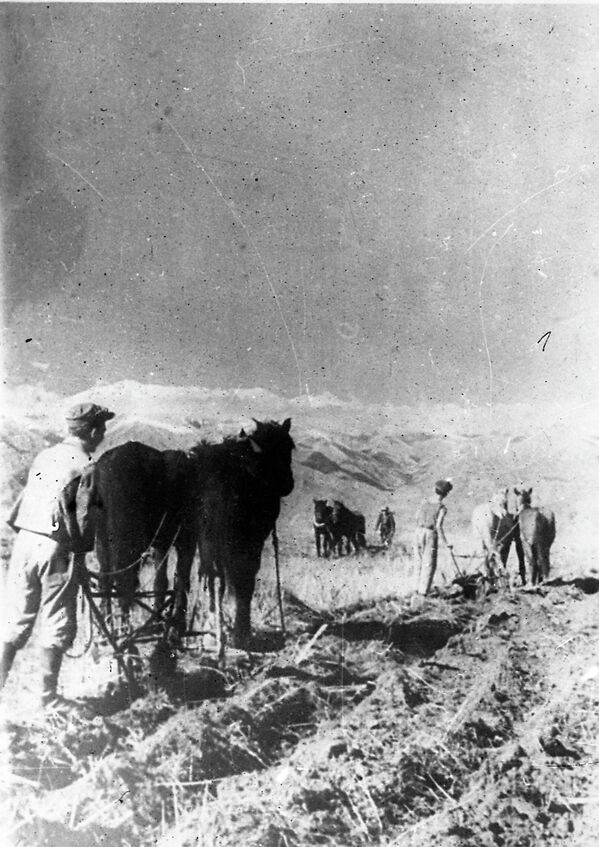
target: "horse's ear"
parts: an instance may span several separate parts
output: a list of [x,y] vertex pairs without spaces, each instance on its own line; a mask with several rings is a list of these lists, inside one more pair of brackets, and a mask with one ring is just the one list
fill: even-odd
[[516,495],[520,495],[520,491],[516,486],[515,488],[514,486],[513,491]]
[[532,485],[530,488],[529,488],[527,493],[530,495],[532,493],[533,489]]
[[291,418],[286,418],[288,419],[285,419],[282,425],[283,430],[288,433],[289,433],[291,425]]

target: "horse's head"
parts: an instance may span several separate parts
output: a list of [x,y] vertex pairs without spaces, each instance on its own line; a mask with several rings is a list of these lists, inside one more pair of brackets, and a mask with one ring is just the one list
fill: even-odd
[[343,511],[344,507],[342,501],[333,500],[333,503],[331,511],[331,515],[333,522],[338,522],[339,519]]
[[520,508],[529,507],[531,504],[531,496],[533,488],[531,487],[527,489],[523,488],[514,488],[514,492],[517,497],[518,507]]
[[313,499],[314,505],[314,519],[316,523],[324,523],[329,516],[330,512],[330,508],[327,504],[327,501],[324,499]]
[[491,503],[495,510],[501,513],[505,514],[508,509],[508,500],[509,488],[504,488],[506,489],[499,490],[494,493],[491,498]]
[[294,484],[292,469],[292,453],[295,446],[293,440],[290,435],[291,419],[287,418],[282,424],[274,421],[262,422],[255,419],[256,429],[251,435],[244,435],[247,439],[252,450],[258,459],[265,473],[273,484],[278,496],[287,496],[293,490]]

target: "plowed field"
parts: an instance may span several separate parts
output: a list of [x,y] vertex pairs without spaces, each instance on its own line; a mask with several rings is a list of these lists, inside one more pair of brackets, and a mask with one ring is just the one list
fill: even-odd
[[[462,845],[470,847],[597,844],[599,791],[599,670],[599,581],[589,578],[567,582],[557,579],[542,588],[490,594],[468,601],[458,589],[446,589],[415,608],[406,600],[393,599],[329,613],[313,611],[290,595],[286,597],[288,636],[283,647],[263,632],[266,652],[230,655],[226,670],[219,671],[209,657],[192,651],[183,656],[174,675],[142,680],[147,689],[131,703],[121,691],[98,686],[97,696],[87,698],[89,712],[43,719],[14,712],[5,715],[3,789],[5,843],[24,845],[115,845],[199,845],[281,847],[296,845]],[[19,703],[18,684],[11,679],[6,702]]]

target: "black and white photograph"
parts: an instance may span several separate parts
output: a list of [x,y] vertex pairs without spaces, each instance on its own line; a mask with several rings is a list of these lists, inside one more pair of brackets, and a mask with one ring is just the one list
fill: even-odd
[[594,847],[599,843],[599,551],[596,538],[599,478],[599,6],[595,3],[0,3],[0,401],[0,837],[6,847]]

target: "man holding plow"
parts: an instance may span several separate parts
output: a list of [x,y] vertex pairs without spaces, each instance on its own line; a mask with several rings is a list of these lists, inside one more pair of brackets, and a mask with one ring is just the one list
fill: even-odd
[[57,695],[57,685],[64,654],[72,646],[77,630],[76,607],[78,581],[74,566],[74,554],[84,552],[93,546],[93,539],[86,538],[86,530],[77,520],[76,496],[81,476],[92,461],[92,455],[103,440],[107,421],[114,417],[114,413],[94,403],[80,403],[66,414],[68,434],[63,441],[42,451],[33,462],[26,485],[12,510],[8,523],[17,532],[7,573],[4,617],[0,625],[0,689],[4,686],[17,652],[26,645],[38,615],[42,673],[42,707],[56,707],[65,702]]

